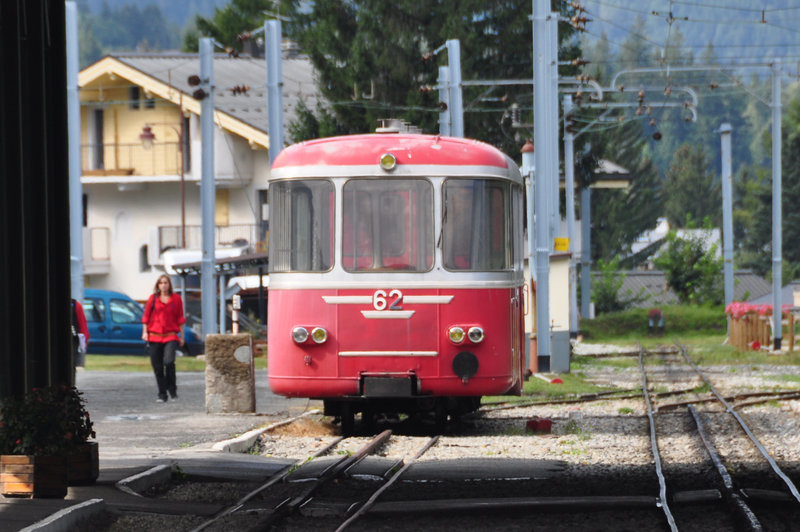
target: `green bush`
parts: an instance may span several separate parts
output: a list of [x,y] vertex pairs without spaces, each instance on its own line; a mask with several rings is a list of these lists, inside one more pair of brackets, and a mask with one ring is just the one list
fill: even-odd
[[[723,307],[715,307],[683,305],[661,307],[664,319],[664,336],[669,337],[673,335],[712,334],[726,333],[727,321]],[[635,337],[647,336],[649,332],[648,317],[649,308],[639,308],[623,311],[603,314],[592,320],[583,319],[580,323],[580,327],[585,339],[592,341],[630,336]]]

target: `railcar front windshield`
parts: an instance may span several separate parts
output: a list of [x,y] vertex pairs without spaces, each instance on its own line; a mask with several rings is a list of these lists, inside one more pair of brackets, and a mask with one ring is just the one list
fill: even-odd
[[505,181],[485,179],[448,179],[443,186],[443,258],[445,269],[460,271],[500,271],[512,269],[514,258],[512,220],[511,183]]
[[341,250],[341,268],[350,273],[385,272],[427,272],[434,268],[435,247],[441,246],[444,269],[452,271],[508,271],[513,269],[519,253],[514,244],[521,238],[512,221],[521,216],[521,197],[518,186],[504,180],[477,178],[449,178],[441,182],[441,232],[437,235],[434,220],[434,183],[422,178],[380,180],[354,178],[345,182],[341,190],[341,240],[334,243],[335,189],[331,181],[323,179],[285,180],[272,183],[270,189],[271,204],[269,256],[271,272],[323,272],[332,270],[334,261],[334,245]]
[[277,181],[270,186],[271,206],[271,230],[269,246],[270,272],[317,272],[331,270],[333,262],[333,244],[334,188],[331,182],[324,180],[304,180],[300,181]]
[[433,191],[431,182],[421,179],[400,179],[388,181],[352,179],[343,186],[342,213],[342,264],[345,270],[351,272],[373,272],[377,271],[422,272],[430,270],[433,266],[434,256]]

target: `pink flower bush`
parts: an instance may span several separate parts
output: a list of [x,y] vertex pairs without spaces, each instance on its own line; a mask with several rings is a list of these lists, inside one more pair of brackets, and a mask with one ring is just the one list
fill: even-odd
[[[773,312],[773,306],[768,304],[757,305],[744,302],[732,302],[725,308],[725,313],[736,319],[740,319],[749,313],[756,313],[761,316],[771,316]],[[787,315],[791,312],[792,306],[784,303],[781,308],[782,315]]]

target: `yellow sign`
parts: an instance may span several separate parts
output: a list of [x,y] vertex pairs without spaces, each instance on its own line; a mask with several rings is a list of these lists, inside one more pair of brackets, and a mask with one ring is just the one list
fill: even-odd
[[554,238],[554,251],[559,252],[569,252],[569,238]]

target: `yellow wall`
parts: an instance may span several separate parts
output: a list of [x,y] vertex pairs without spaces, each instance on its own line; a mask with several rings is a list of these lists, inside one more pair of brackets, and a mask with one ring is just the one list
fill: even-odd
[[[90,125],[95,109],[103,109],[103,150],[104,167],[106,171],[120,170],[123,175],[126,170],[132,169],[135,175],[176,175],[180,173],[179,133],[181,129],[181,115],[177,106],[156,98],[154,109],[146,108],[144,90],[140,90],[139,109],[131,109],[129,103],[129,84],[121,87],[106,87],[101,90],[99,86],[81,88],[81,142],[84,147],[82,151],[84,169],[88,168],[89,152],[85,146],[94,140],[89,135]],[[148,151],[144,149],[140,138],[144,125],[149,123],[156,137],[152,149]]]

